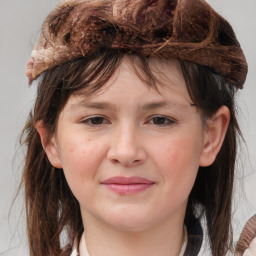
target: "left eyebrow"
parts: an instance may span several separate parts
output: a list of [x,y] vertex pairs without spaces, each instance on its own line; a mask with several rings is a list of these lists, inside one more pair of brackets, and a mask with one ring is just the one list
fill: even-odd
[[176,106],[182,107],[195,106],[194,104],[184,105],[186,104],[182,105],[173,103],[172,102],[160,101],[161,102],[156,102],[148,103],[142,106],[142,110],[151,110],[163,107],[168,107],[166,108],[174,107],[178,107]]

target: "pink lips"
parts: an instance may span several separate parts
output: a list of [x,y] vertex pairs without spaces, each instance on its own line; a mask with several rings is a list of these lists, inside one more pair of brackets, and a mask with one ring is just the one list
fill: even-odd
[[117,177],[112,177],[101,182],[101,184],[105,185],[107,188],[119,194],[125,195],[129,195],[138,193],[143,191],[151,187],[151,186],[155,184],[155,182],[149,180],[144,178],[138,177],[133,177],[115,176]]

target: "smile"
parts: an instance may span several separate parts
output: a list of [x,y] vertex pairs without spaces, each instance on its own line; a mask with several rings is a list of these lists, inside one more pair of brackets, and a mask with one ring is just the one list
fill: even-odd
[[101,182],[101,184],[105,185],[107,188],[119,194],[124,195],[130,195],[142,192],[149,188],[155,184],[155,182],[149,180],[144,178],[138,177],[131,177],[115,176],[117,177],[112,177]]

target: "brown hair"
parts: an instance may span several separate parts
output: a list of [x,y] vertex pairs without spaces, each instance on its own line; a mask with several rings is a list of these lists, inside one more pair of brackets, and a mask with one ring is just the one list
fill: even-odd
[[[113,74],[120,64],[125,54],[139,56],[141,63],[137,68],[144,72],[143,81],[150,86],[154,86],[158,82],[151,71],[148,62],[149,58],[154,57],[161,59],[178,58],[190,96],[195,106],[201,111],[203,120],[213,115],[222,105],[226,105],[230,111],[231,119],[223,145],[214,163],[208,167],[200,167],[196,181],[189,197],[185,220],[190,237],[191,225],[205,213],[210,244],[213,256],[223,256],[232,246],[231,209],[237,137],[240,132],[235,113],[234,96],[237,87],[242,87],[247,73],[247,65],[240,46],[230,25],[204,2],[200,0],[186,1],[110,1],[83,1],[65,0],[46,20],[43,26],[38,46],[34,49],[32,58],[28,65],[28,75],[31,81],[43,72],[38,88],[37,97],[34,108],[30,115],[21,137],[21,143],[27,147],[27,152],[22,182],[25,188],[25,197],[27,220],[27,231],[31,256],[46,256],[69,255],[75,238],[80,236],[83,231],[80,208],[66,181],[62,170],[52,167],[42,147],[40,139],[35,127],[37,121],[42,120],[49,136],[54,133],[59,114],[72,93],[79,93],[80,89],[87,88],[88,94],[92,94],[103,86]],[[113,3],[122,3],[128,6],[122,14],[121,4],[114,7]],[[190,25],[197,22],[193,28],[197,28],[196,34]],[[81,34],[80,31],[89,29],[90,32]],[[118,14],[116,20],[112,17],[113,13]],[[65,242],[61,239],[66,236]],[[105,4],[101,7],[98,3]],[[131,8],[134,3],[135,9]]]

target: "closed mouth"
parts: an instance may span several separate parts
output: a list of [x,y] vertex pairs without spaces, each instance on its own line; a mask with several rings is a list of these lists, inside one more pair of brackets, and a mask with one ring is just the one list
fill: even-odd
[[102,182],[101,183],[111,190],[119,194],[128,195],[135,194],[143,191],[155,184],[156,183],[152,181],[141,177],[136,177],[134,176],[132,177],[116,176],[107,179]]

